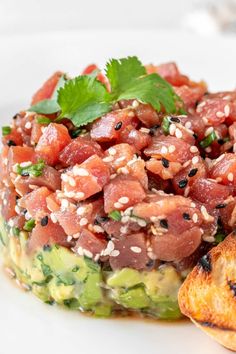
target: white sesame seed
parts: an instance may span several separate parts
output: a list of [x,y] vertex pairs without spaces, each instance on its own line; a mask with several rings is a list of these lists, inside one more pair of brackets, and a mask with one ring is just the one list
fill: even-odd
[[174,145],[170,145],[168,149],[169,151],[169,153],[173,153],[176,149],[176,148]]
[[125,175],[129,174],[129,171],[127,167],[122,167],[118,169],[117,171],[118,173],[127,174]]
[[214,236],[203,236],[202,238],[205,242],[209,242],[210,243],[215,242],[215,240]]
[[200,107],[201,108],[205,106],[206,104],[206,102],[204,100],[203,102],[199,103],[197,107],[199,108]]
[[69,176],[66,174],[61,174],[61,178],[63,182],[68,182]]
[[76,210],[77,215],[82,216],[80,215],[84,215],[84,212],[85,214],[86,208],[82,206],[80,207]]
[[76,182],[73,177],[69,177],[69,182],[70,186],[75,187],[76,186]]
[[27,129],[31,129],[32,125],[31,126],[31,122],[28,121],[25,125],[26,130]]
[[152,260],[156,260],[157,258],[157,256],[152,252],[148,252],[147,254],[150,259]]
[[137,253],[141,253],[142,251],[143,250],[139,247],[135,246],[131,246],[130,248],[132,252]]
[[40,187],[36,185],[30,184],[29,183],[29,188],[33,190],[39,189]]
[[70,242],[71,241],[73,237],[71,236],[67,236],[67,242]]
[[107,162],[112,162],[114,160],[113,156],[108,156],[102,159],[104,160],[102,161]]
[[227,179],[231,182],[234,180],[234,176],[232,172],[231,172],[227,175]]
[[25,218],[26,220],[30,220],[32,217],[32,215],[27,211],[25,214]]
[[108,149],[108,153],[113,156],[116,155],[117,152],[115,148],[112,147]]
[[21,208],[20,210],[19,206],[16,205],[15,208],[16,213],[19,214],[21,213]]
[[120,228],[120,232],[123,234],[125,234],[127,231],[127,226],[123,226]]
[[188,186],[187,186],[184,191],[184,197],[188,197],[190,191],[190,187]]
[[124,215],[123,217],[122,215],[121,222],[125,224],[126,223],[130,220],[130,216],[128,215]]
[[81,256],[85,255],[84,254],[83,249],[80,245],[77,250],[77,253]]
[[150,219],[152,222],[157,222],[159,220],[158,217],[154,216],[151,216]]
[[8,221],[8,225],[11,227],[15,226],[14,225],[14,220],[11,219]]
[[224,108],[225,117],[228,117],[230,113],[230,106],[227,104]]
[[[84,198],[85,194],[82,192],[77,192],[76,195],[77,198],[80,199]],[[72,193],[74,194],[73,191]],[[68,192],[68,194],[69,194],[69,193]],[[73,197],[73,196],[72,195],[72,197]]]
[[206,149],[205,147],[205,151],[208,153],[209,153],[213,150],[212,149],[209,145]]
[[142,227],[146,227],[147,224],[145,220],[138,218],[137,221],[138,225]]
[[123,207],[123,205],[121,203],[117,202],[115,202],[114,205],[114,207],[118,209]]
[[110,254],[114,249],[115,246],[114,245],[113,241],[109,241],[107,245],[106,249],[102,250],[101,255],[104,256],[110,255]]
[[54,213],[52,213],[51,212],[50,217],[53,223],[57,223],[57,219]]
[[[3,164],[6,166],[8,162],[8,159],[6,158],[3,159]],[[17,165],[17,164],[16,163],[16,165]],[[15,165],[14,164],[14,166],[15,166]]]
[[125,196],[118,199],[119,204],[120,203],[123,204],[127,204],[129,202],[129,198]]
[[[65,191],[63,196],[63,194],[62,193],[63,197],[65,196],[69,198],[73,198],[73,197],[77,196],[78,193],[76,193],[72,191]],[[58,196],[60,199],[59,195]]]
[[198,148],[195,146],[191,146],[190,148],[190,152],[193,153],[197,153],[198,152]]
[[208,127],[210,128],[207,128],[204,135],[207,136],[213,132],[214,130],[214,128],[212,127]]
[[120,252],[119,250],[113,250],[110,254],[111,257],[115,257],[119,256]]
[[62,199],[61,202],[61,208],[64,210],[68,208],[69,206],[69,201],[66,199]]
[[88,224],[88,219],[86,218],[82,218],[79,223],[81,225],[79,226],[84,226]]
[[44,133],[44,131],[48,128],[46,127],[41,127],[41,132]]
[[216,113],[216,117],[221,118],[225,116],[225,114],[223,112],[219,111],[217,112]]
[[31,161],[28,161],[20,163],[20,167],[21,167],[23,168],[28,167],[32,165],[32,162]]
[[179,139],[181,139],[183,135],[180,129],[177,128],[175,132],[175,136]]
[[110,175],[110,179],[112,180],[113,179],[117,176],[116,172],[115,174]]
[[139,106],[139,102],[136,100],[134,100],[132,104],[133,109],[134,108],[137,108]]
[[199,160],[198,156],[194,156],[192,159],[192,164],[194,165],[198,163],[199,161]]
[[91,258],[93,257],[93,254],[88,250],[84,249],[83,252],[86,257]]
[[185,128],[190,129],[192,127],[192,123],[189,121],[188,120],[185,124]]
[[210,215],[209,215],[205,206],[201,206],[201,207],[200,209],[204,219],[207,221],[214,221],[214,217],[213,217]]
[[168,152],[168,150],[166,146],[162,146],[160,152],[163,154],[167,154]]
[[135,115],[136,114],[132,111],[131,111],[128,113],[128,117],[134,117]]
[[7,200],[5,199],[3,199],[3,205],[7,205]]
[[193,208],[197,207],[195,206],[197,205],[193,202],[191,202],[190,206]]
[[151,130],[145,127],[142,127],[138,130],[143,133],[149,134],[150,131]]
[[198,219],[198,216],[195,212],[192,217],[193,222],[196,223],[197,223]]
[[89,176],[89,172],[85,169],[77,166],[74,166],[72,172],[73,170],[73,174],[76,176]]
[[103,233],[104,231],[104,230],[101,226],[97,225],[94,225],[93,227],[93,231],[96,233]]
[[125,160],[127,158],[124,156],[122,156],[118,158],[117,157],[116,162],[120,162]]
[[171,122],[169,129],[169,131],[170,135],[174,135],[176,130],[176,125],[172,123]]

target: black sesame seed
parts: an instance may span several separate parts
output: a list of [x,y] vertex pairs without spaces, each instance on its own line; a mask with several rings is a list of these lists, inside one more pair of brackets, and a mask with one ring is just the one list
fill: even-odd
[[163,158],[161,160],[163,167],[168,168],[169,166],[169,161],[167,159]]
[[99,224],[103,222],[106,222],[110,220],[110,218],[105,216],[98,216],[96,219],[96,220],[98,223]]
[[116,130],[120,130],[122,126],[122,122],[121,121],[117,123],[114,129]]
[[186,179],[182,179],[184,180],[180,180],[178,184],[179,188],[185,188],[188,183],[188,180]]
[[16,202],[19,198],[20,200],[20,198],[17,194],[15,197]]
[[8,140],[7,143],[8,146],[16,146],[16,143],[12,140]]
[[191,218],[189,214],[187,213],[183,213],[183,218],[186,220],[191,220]]
[[193,136],[195,139],[198,139],[198,135],[194,133]]
[[51,251],[51,246],[47,244],[43,246],[43,250],[46,251]]
[[151,127],[149,131],[149,135],[154,136],[157,129],[160,128],[160,125],[155,125]]
[[234,296],[236,296],[236,283],[231,282],[233,281],[228,281],[228,284],[230,289],[233,293]]
[[198,168],[193,168],[195,169],[191,169],[188,175],[190,177],[191,177],[195,176],[198,170]]
[[22,171],[21,174],[21,176],[26,177],[30,176],[28,175],[30,174],[26,171]]
[[211,255],[207,254],[205,255],[199,260],[198,265],[200,267],[206,272],[211,272],[212,269],[210,256]]
[[12,119],[14,120],[18,118],[17,117],[20,115],[18,113],[14,115]]
[[180,123],[180,119],[176,117],[172,117],[169,119],[173,122]]
[[155,261],[150,259],[146,264],[147,269],[148,268],[152,268],[154,266],[155,262]]
[[46,226],[48,223],[48,216],[46,216],[42,218],[40,224],[41,222],[41,226]]
[[219,145],[223,145],[224,143],[224,139],[220,139],[222,138],[218,139],[217,141]]
[[160,226],[163,228],[168,229],[168,221],[165,219],[161,219],[160,222]]
[[214,208],[218,209],[221,209],[226,207],[226,204],[222,203],[222,204],[215,205],[217,206]]

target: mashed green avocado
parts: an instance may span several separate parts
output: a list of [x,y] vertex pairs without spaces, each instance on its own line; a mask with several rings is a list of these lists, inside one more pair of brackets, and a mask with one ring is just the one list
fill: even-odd
[[24,284],[38,297],[45,302],[51,304],[55,302],[68,308],[91,313],[97,316],[107,317],[118,311],[129,312],[138,312],[159,319],[176,319],[181,317],[177,299],[177,293],[182,281],[175,268],[170,265],[163,265],[159,269],[150,271],[139,271],[127,268],[117,271],[103,270],[99,264],[88,258],[79,256],[64,247],[56,245],[45,247],[32,256],[27,253],[27,247],[28,233],[22,231],[17,235],[13,235],[5,224],[1,220],[0,225],[0,239],[3,246],[4,264],[14,272],[17,279]]

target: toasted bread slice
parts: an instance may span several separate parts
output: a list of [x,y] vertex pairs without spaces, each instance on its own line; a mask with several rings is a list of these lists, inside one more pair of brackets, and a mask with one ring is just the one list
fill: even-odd
[[236,233],[232,233],[221,243],[212,249],[208,254],[201,258],[197,265],[188,276],[179,291],[179,303],[182,313],[187,316],[200,328],[224,346],[232,350],[236,350]]

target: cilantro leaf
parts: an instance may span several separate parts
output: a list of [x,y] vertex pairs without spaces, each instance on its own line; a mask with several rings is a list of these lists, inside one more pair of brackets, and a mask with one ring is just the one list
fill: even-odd
[[52,114],[57,112],[60,111],[60,107],[55,99],[46,99],[37,103],[29,108],[28,111],[37,113],[42,114]]
[[110,97],[104,85],[95,78],[87,75],[83,75],[75,78],[75,79],[67,81],[64,87],[59,90],[58,97],[58,103],[61,108],[61,113],[59,118],[65,117],[70,118],[77,127],[91,122],[97,118],[110,111],[111,109]]
[[134,57],[130,57],[119,59],[112,59],[107,63],[106,68],[106,76],[108,77],[113,95],[117,97],[118,96],[128,89],[134,80],[146,74],[146,70],[145,68],[136,56],[132,56]]

